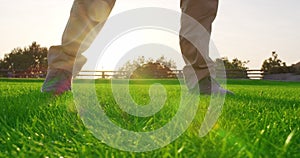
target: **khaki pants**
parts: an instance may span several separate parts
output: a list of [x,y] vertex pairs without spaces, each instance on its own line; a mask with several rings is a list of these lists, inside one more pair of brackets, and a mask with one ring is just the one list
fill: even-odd
[[[86,59],[82,54],[90,45],[93,39],[88,42],[82,43],[85,38],[91,31],[97,25],[105,22],[111,11],[115,3],[115,0],[74,0],[69,19],[62,37],[62,44],[57,46],[50,47],[48,57],[48,69],[63,69],[72,72],[76,55],[77,57],[77,62],[81,64],[76,64],[75,70],[80,71],[82,67],[85,63]],[[192,88],[196,85],[198,81],[210,75],[211,68],[213,68],[214,63],[208,56],[209,37],[198,37],[204,39],[201,39],[202,46],[201,53],[186,39],[180,36],[180,43],[181,49],[186,65],[183,70],[186,82],[188,87]],[[217,12],[218,4],[218,0],[181,0],[181,6],[182,12],[192,17],[202,25],[207,31],[209,36],[210,36],[212,22],[214,21]],[[181,24],[181,32],[185,32],[185,34],[192,33],[190,25],[184,22],[184,17],[182,17]],[[94,32],[94,36],[95,38],[100,29]],[[80,45],[81,49],[79,50]],[[196,73],[196,76],[193,74]]]

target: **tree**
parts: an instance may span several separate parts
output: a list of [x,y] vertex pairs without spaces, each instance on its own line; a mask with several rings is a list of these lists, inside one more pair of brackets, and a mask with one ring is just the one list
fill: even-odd
[[162,78],[174,78],[175,76],[175,75],[170,68],[166,66],[161,63],[155,62],[149,62],[139,67],[131,74],[130,78],[141,79]]
[[293,72],[299,75],[300,75],[300,62],[297,63],[292,65],[291,68]]
[[242,70],[246,70],[249,68],[247,67],[246,66],[247,63],[248,65],[249,61],[243,61],[236,58],[235,58],[231,61],[229,61],[227,57],[224,57],[216,59],[217,68],[218,67],[223,66],[220,64],[223,64],[225,68],[225,69]]
[[44,73],[47,68],[47,57],[48,49],[44,47],[41,47],[38,43],[34,42],[28,47],[23,48],[25,49],[17,48],[13,49],[10,54],[5,54],[4,59],[0,61],[1,70],[2,69],[6,69],[10,72],[14,74],[14,73],[18,73],[18,76],[23,77],[38,77],[44,75]]
[[231,61],[229,61],[227,57],[223,57],[221,58],[216,59],[216,66],[217,70],[222,70],[223,66],[224,66],[226,73],[226,77],[229,78],[248,78],[247,73],[248,66],[247,68],[246,65],[250,61],[243,61],[236,58],[235,58]]
[[5,71],[4,69],[4,63],[2,59],[0,59],[0,77],[6,77],[7,75],[6,69]]
[[288,67],[285,62],[281,62],[283,61],[278,58],[278,53],[277,55],[276,51],[273,51],[271,57],[265,60],[264,61],[262,65],[262,68],[261,69],[265,72],[273,74],[280,73],[284,73],[293,72],[292,67]]
[[177,69],[175,61],[171,60],[172,59],[169,60],[163,56],[155,60],[150,58],[151,59],[146,60],[144,56],[141,56],[136,59],[132,61],[129,61],[122,66],[118,71],[127,72],[127,77],[134,78],[168,78],[176,76],[173,74],[171,69]]

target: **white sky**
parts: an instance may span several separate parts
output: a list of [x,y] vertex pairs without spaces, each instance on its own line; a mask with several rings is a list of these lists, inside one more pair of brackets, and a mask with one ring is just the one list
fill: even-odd
[[[300,0],[250,0],[246,1],[242,0],[220,0],[219,12],[216,20],[214,24],[212,38],[221,56],[226,56],[231,59],[236,57],[243,60],[250,60],[249,68],[260,68],[263,60],[269,57],[272,51],[276,50],[282,60],[287,62],[289,65],[300,61],[299,51],[300,47],[299,41],[300,41]],[[0,0],[1,3],[0,8],[0,59],[5,53],[9,53],[14,48],[27,46],[36,41],[43,46],[49,47],[60,43],[61,36],[68,18],[70,9],[73,2],[72,0]],[[112,15],[127,10],[142,7],[163,7],[179,11],[179,0],[118,0],[114,9]]]

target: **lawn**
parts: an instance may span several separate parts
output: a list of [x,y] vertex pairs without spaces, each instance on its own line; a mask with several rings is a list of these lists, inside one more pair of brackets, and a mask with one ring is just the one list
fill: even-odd
[[[39,93],[42,80],[28,79],[0,79],[0,157],[118,157],[186,157],[190,158],[197,157],[281,157],[300,157],[300,82],[285,82],[242,80],[228,80],[227,88],[236,93],[234,96],[227,96],[223,108],[222,113],[213,129],[204,137],[199,137],[198,132],[210,100],[208,96],[200,96],[199,107],[196,111],[196,117],[185,132],[168,145],[156,150],[144,152],[129,152],[113,148],[96,138],[84,124],[74,102],[74,97],[71,92],[55,97],[49,94]],[[150,85],[157,82],[162,84],[165,88],[167,96],[164,107],[153,116],[145,117],[136,117],[122,111],[113,97],[109,80],[97,80],[95,85],[98,99],[102,109],[115,125],[128,130],[138,132],[154,131],[164,126],[174,117],[179,107],[180,97],[180,86],[178,80],[138,80],[130,82],[130,90],[131,96],[135,102],[141,105],[146,105],[151,101],[148,92]],[[112,140],[120,139],[112,137]]]

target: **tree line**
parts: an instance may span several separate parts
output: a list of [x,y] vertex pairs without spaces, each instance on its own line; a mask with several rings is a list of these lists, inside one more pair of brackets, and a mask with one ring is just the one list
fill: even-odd
[[[42,47],[36,42],[32,42],[32,44],[27,47],[21,48],[14,48],[9,54],[5,54],[4,58],[0,60],[0,77],[14,77],[13,75],[20,77],[45,77],[47,68],[47,58],[48,48]],[[177,76],[172,71],[177,69],[176,62],[163,56],[155,60],[150,58],[149,60],[142,56],[141,56],[137,58],[124,64],[118,71],[125,71],[130,72],[128,77],[133,78],[173,78]],[[276,73],[300,73],[300,68],[294,65],[290,66],[287,66],[286,63],[279,59],[278,54],[274,51],[271,56],[271,57],[265,60],[262,65],[261,70],[267,73],[273,74]],[[233,71],[237,72],[234,76],[228,73],[227,78],[247,78],[247,74],[246,72],[248,68],[246,65],[250,62],[248,61],[243,61],[236,58],[230,61],[227,57],[223,57],[216,60],[216,68],[221,67],[219,66],[224,65],[226,71]]]

